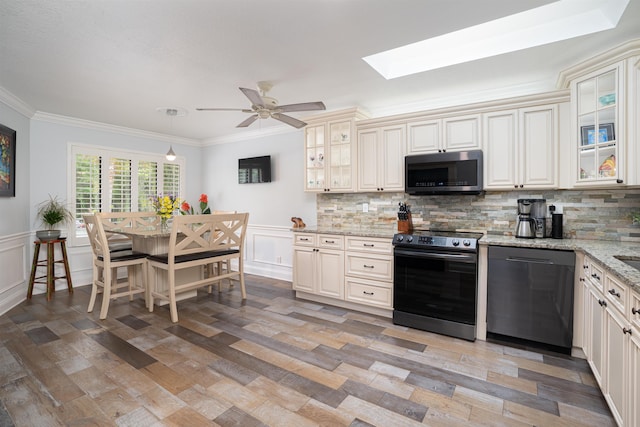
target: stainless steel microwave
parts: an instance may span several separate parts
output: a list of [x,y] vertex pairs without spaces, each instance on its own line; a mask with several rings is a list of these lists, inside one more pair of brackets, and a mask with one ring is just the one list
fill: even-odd
[[480,194],[483,190],[483,154],[481,150],[473,150],[460,152],[446,152],[405,156],[405,192],[411,194],[422,194],[426,195],[441,194]]

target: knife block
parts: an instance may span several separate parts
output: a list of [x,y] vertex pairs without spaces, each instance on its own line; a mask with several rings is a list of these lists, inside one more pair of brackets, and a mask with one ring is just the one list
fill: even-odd
[[398,234],[399,233],[408,234],[412,232],[412,228],[411,213],[408,213],[408,219],[406,220],[398,220],[397,225]]

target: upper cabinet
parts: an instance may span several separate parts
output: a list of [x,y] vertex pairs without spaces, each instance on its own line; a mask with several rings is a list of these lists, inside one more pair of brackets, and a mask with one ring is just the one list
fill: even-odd
[[304,131],[305,135],[305,191],[316,192],[353,192],[356,188],[356,157],[355,120],[365,117],[355,109],[351,109],[344,112],[325,114],[314,119],[309,119]]
[[438,152],[470,150],[480,148],[480,115],[463,115],[459,116],[440,119],[410,121],[407,125],[408,140],[407,141],[407,154],[433,153]]
[[571,150],[566,163],[571,165],[564,180],[567,188],[602,187],[611,188],[632,185],[640,185],[640,175],[637,170],[640,162],[639,144],[640,136],[637,119],[640,106],[639,78],[640,72],[640,40],[634,40],[576,65],[560,73],[559,85],[571,89]]
[[404,191],[404,161],[406,141],[406,126],[402,124],[362,129],[358,129],[358,191],[364,192],[373,191]]
[[483,117],[485,166],[484,171],[484,188],[489,189],[529,189],[556,188],[558,184],[557,173],[558,129],[558,105],[553,104],[485,113]]
[[583,184],[624,183],[624,162],[620,161],[621,147],[624,132],[622,127],[623,122],[620,118],[624,104],[624,92],[620,85],[623,70],[620,64],[613,67],[595,72],[579,80],[573,81],[572,90],[574,102],[576,150],[575,154],[577,166],[574,177],[577,185]]

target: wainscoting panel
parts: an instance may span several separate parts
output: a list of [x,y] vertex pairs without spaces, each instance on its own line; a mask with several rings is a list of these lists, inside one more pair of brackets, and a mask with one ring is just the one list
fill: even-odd
[[32,253],[32,241],[29,233],[22,233],[13,235],[0,237],[0,270],[3,274],[0,274],[0,313],[4,313],[22,301],[26,298]]
[[285,227],[254,225],[249,225],[247,229],[245,257],[245,272],[252,274],[284,280],[292,281],[292,255],[293,235],[289,227]]

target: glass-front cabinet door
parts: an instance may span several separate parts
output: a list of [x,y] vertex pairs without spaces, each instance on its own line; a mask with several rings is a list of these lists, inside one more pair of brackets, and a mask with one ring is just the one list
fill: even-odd
[[330,166],[330,186],[331,190],[349,190],[353,188],[352,181],[352,156],[351,129],[351,119],[346,121],[334,122],[329,122]]
[[307,126],[305,129],[305,171],[306,175],[305,186],[305,190],[310,191],[322,191],[326,188],[325,183],[325,156],[326,152],[325,137],[325,124],[313,126]]
[[621,174],[619,152],[619,138],[620,130],[618,117],[619,117],[620,94],[618,90],[619,78],[619,68],[616,67],[576,83],[576,96],[578,133],[577,156],[578,174],[577,183],[602,183],[606,181],[616,181]]

